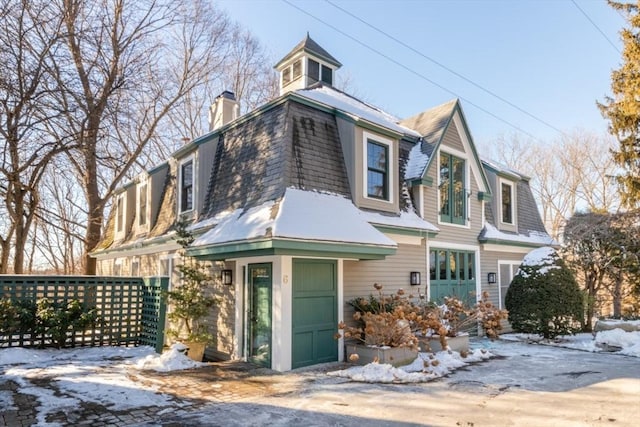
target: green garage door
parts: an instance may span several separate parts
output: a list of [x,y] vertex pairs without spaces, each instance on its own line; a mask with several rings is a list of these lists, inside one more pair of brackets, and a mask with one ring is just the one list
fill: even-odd
[[337,330],[337,266],[335,261],[294,259],[293,263],[292,340],[292,368],[296,368],[326,362],[337,361],[338,355],[338,342],[333,338]]

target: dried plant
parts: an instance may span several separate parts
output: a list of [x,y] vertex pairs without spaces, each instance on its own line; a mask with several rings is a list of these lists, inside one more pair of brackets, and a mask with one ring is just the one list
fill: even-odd
[[[375,283],[374,287],[377,293],[366,298],[358,298],[348,302],[356,311],[353,316],[358,326],[349,326],[342,322],[338,325],[345,338],[355,340],[371,346],[407,347],[413,349],[419,348],[417,335],[426,336],[438,335],[443,349],[447,347],[446,336],[456,336],[460,331],[479,323],[488,337],[492,339],[496,338],[502,327],[501,320],[507,318],[507,311],[496,308],[489,300],[489,295],[486,291],[482,293],[482,298],[475,307],[471,308],[455,297],[446,297],[444,305],[438,306],[431,302],[426,302],[424,295],[419,295],[417,299],[412,295],[406,295],[402,289],[391,295],[385,295],[382,290],[382,285]],[[343,336],[338,333],[335,338]]]

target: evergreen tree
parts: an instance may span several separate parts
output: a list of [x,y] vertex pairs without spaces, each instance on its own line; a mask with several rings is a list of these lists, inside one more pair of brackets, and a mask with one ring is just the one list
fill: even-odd
[[621,31],[621,38],[624,45],[622,53],[622,64],[620,68],[612,72],[611,81],[612,96],[605,97],[605,101],[597,104],[604,117],[610,121],[609,132],[617,138],[619,143],[619,149],[613,152],[615,161],[626,171],[619,177],[622,204],[632,208],[640,206],[640,0],[636,0],[636,4],[608,0],[609,5],[615,9],[626,14],[628,26]]

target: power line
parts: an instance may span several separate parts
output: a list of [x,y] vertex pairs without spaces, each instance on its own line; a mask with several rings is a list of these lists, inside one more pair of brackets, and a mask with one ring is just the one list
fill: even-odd
[[319,18],[294,4],[288,0],[281,0],[285,3],[312,18],[325,25],[353,41],[393,63],[409,72],[426,81],[470,105],[521,133],[537,141],[542,142],[538,138],[514,124],[502,118],[482,107],[436,82],[430,79],[426,76],[414,70],[376,49],[356,38],[346,33],[335,26]]
[[325,0],[326,2],[379,33],[385,36],[411,51],[463,80],[517,110],[544,125],[563,135],[564,132],[550,123],[522,108],[494,92],[477,83],[447,66],[432,58],[384,31],[380,29],[354,14],[337,5],[330,0]]
[[575,0],[571,0],[572,2],[575,6],[584,16],[593,26],[608,42],[618,53],[622,53],[619,49],[609,38],[601,29],[589,16],[577,3]]

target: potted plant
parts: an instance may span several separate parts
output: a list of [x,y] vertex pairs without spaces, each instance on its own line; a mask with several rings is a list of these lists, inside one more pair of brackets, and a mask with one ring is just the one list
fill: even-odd
[[168,317],[172,325],[166,333],[175,340],[183,343],[188,347],[187,356],[196,361],[202,361],[206,345],[214,342],[214,338],[207,320],[211,308],[217,303],[217,299],[210,294],[209,286],[212,282],[212,278],[209,273],[206,265],[186,255],[184,250],[195,240],[183,223],[179,223],[177,229],[177,241],[182,247],[182,264],[178,266],[182,279],[180,284],[173,290],[166,292],[166,297],[170,306]]
[[368,300],[364,298],[358,298],[348,302],[356,310],[353,317],[359,326],[349,326],[342,322],[339,326],[345,338],[350,340],[346,345],[347,356],[350,361],[364,364],[372,362],[388,363],[398,367],[412,362],[418,356],[418,340],[415,334],[416,329],[426,329],[431,326],[436,327],[437,318],[432,316],[422,316],[416,306],[411,300],[412,296],[406,296],[403,290],[399,290],[395,295],[384,295],[382,291],[382,285],[374,284],[378,296],[371,295]]
[[431,351],[435,352],[447,349],[459,352],[469,352],[469,334],[465,331],[479,324],[487,337],[493,339],[497,337],[502,328],[502,320],[507,318],[507,310],[501,310],[494,306],[489,299],[489,294],[484,290],[480,301],[472,308],[467,307],[461,300],[455,297],[444,297],[444,304],[436,308],[442,327],[437,330],[433,329],[420,333],[418,339],[421,351]]

